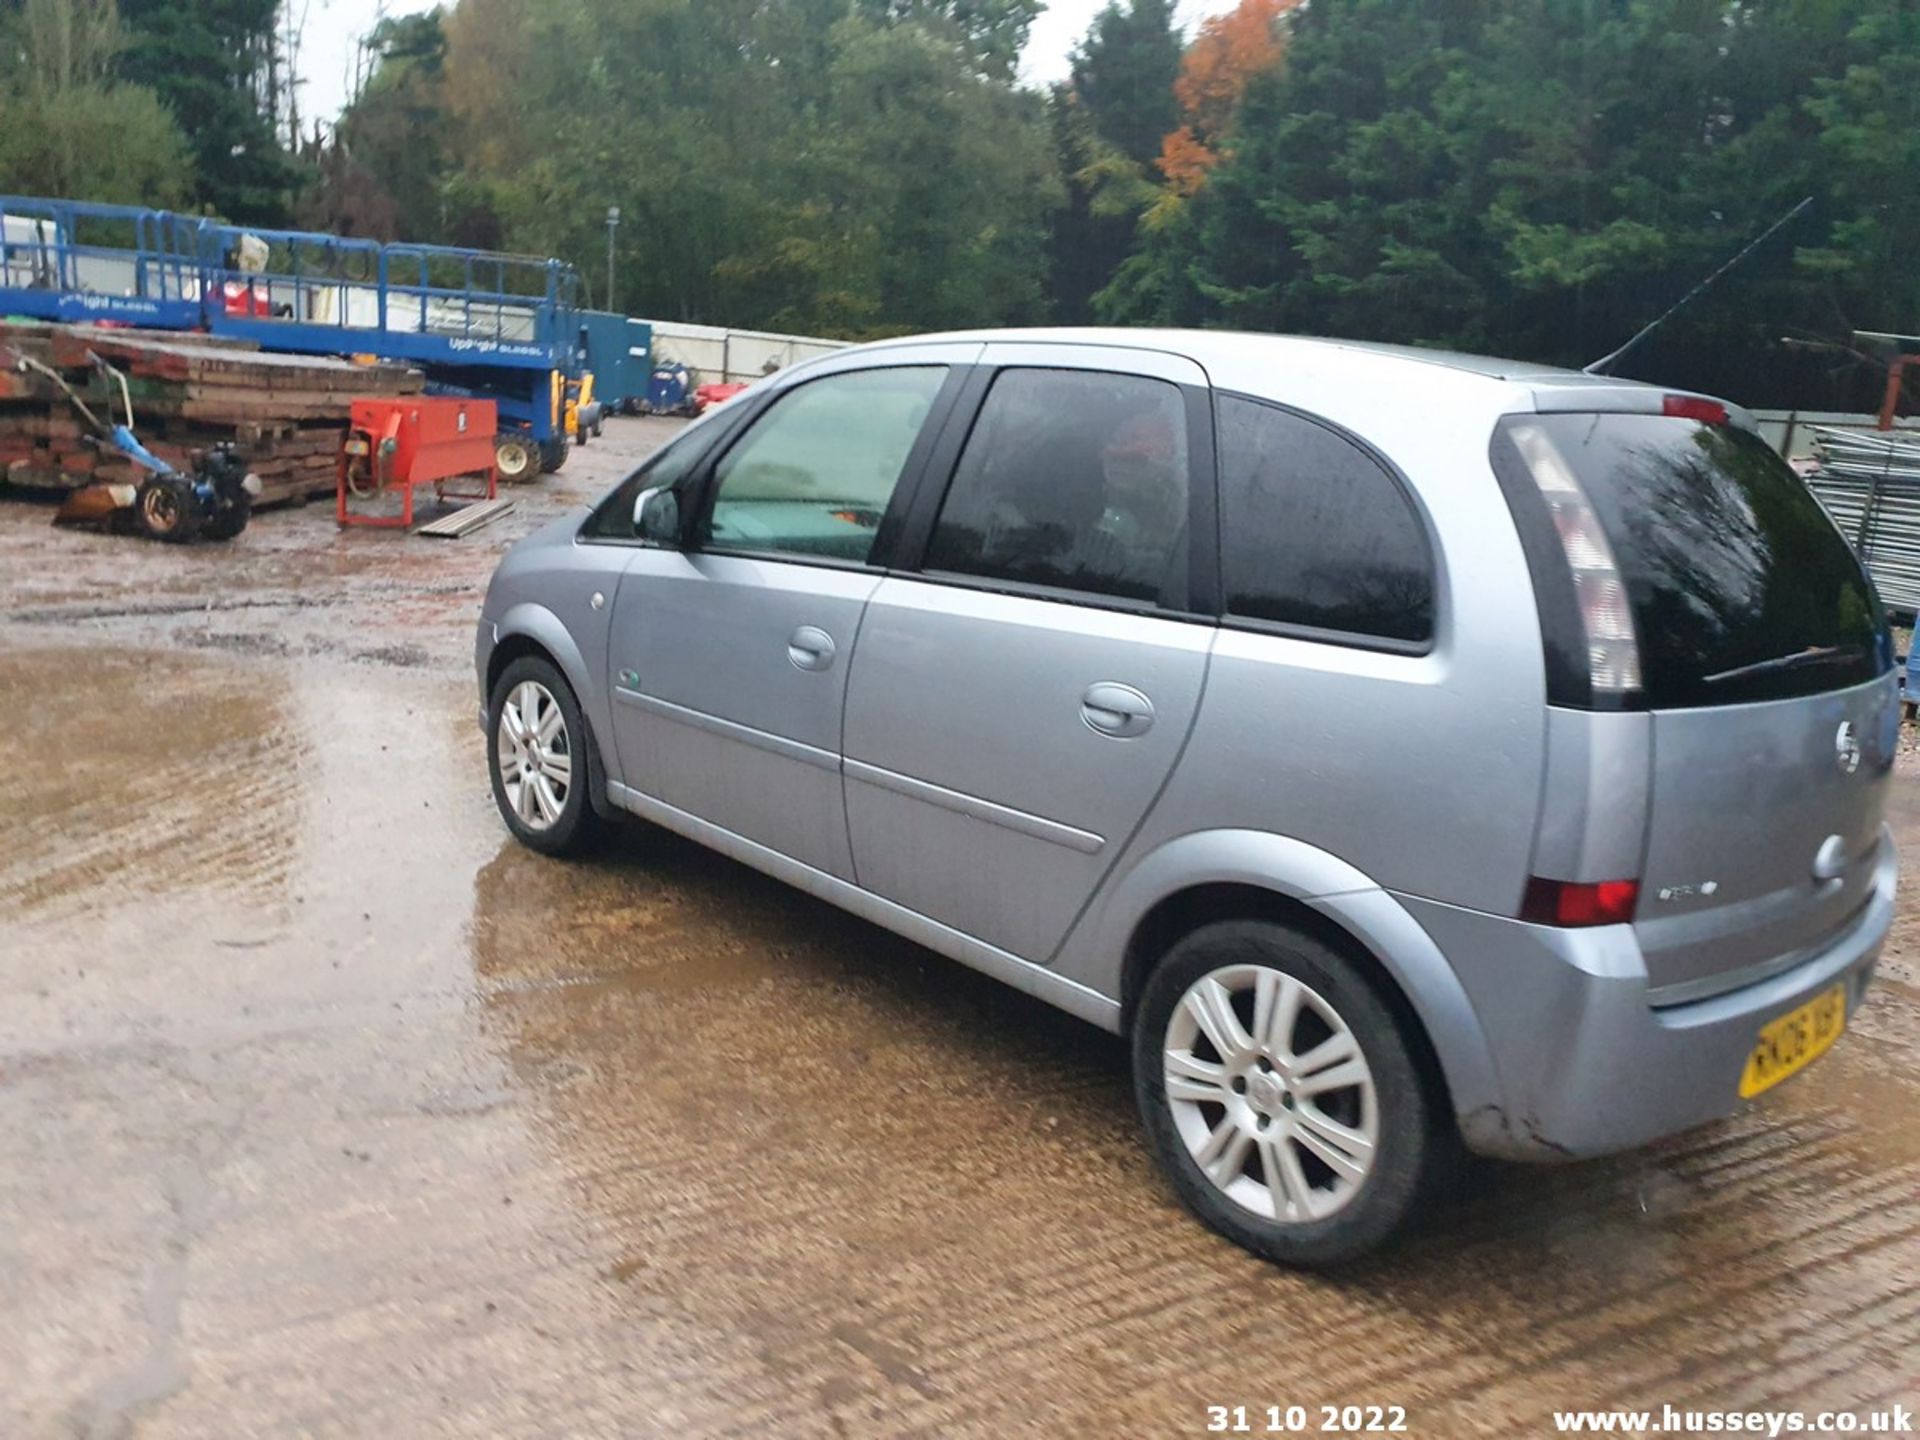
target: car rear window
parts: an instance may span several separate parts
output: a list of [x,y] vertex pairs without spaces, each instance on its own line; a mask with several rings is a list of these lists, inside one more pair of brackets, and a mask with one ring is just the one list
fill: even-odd
[[1763,440],[1743,428],[1665,416],[1614,413],[1537,415],[1508,421],[1508,427],[1536,426],[1560,453],[1581,484],[1614,552],[1635,626],[1644,704],[1658,709],[1792,698],[1862,683],[1890,669],[1893,658],[1883,612],[1861,564],[1807,487]]

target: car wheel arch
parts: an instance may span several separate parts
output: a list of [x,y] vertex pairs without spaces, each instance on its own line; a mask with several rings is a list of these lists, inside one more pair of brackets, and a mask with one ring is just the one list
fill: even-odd
[[1180,936],[1202,924],[1225,918],[1264,919],[1303,930],[1346,954],[1378,976],[1389,998],[1410,1018],[1468,1143],[1474,1148],[1498,1148],[1508,1129],[1502,1092],[1489,1045],[1467,993],[1434,941],[1394,896],[1354,866],[1302,841],[1266,832],[1234,830],[1194,833],[1169,842],[1133,864],[1086,921],[1088,949],[1108,970],[1098,978],[1075,977],[1119,998],[1123,1033],[1151,967]]

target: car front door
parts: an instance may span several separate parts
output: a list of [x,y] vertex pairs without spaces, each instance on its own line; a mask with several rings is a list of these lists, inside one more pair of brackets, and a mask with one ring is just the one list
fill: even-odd
[[858,880],[864,888],[1029,961],[1047,960],[1168,779],[1196,713],[1212,640],[1211,547],[1190,542],[1212,534],[1212,438],[1206,375],[1190,360],[1151,352],[1023,343],[988,346],[981,363],[992,374],[944,492],[916,504],[902,547],[925,557],[917,573],[889,574],[870,599],[849,681],[845,747],[846,803]]
[[636,549],[619,589],[609,643],[615,732],[625,783],[640,796],[835,877],[852,878],[840,779],[840,743],[847,665],[865,604],[879,581],[883,523],[920,458],[956,377],[955,363],[979,351],[974,347],[903,347],[885,359],[789,384],[735,434],[687,488],[683,548]]

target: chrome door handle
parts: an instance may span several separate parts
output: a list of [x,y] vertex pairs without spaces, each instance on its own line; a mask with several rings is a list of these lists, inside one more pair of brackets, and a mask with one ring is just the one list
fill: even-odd
[[1829,835],[1819,848],[1812,865],[1812,877],[1818,884],[1826,885],[1843,878],[1846,872],[1848,859],[1843,838],[1839,834]]
[[1131,687],[1112,682],[1101,682],[1090,686],[1083,696],[1081,704],[1081,718],[1086,725],[1097,733],[1115,738],[1131,738],[1145,733],[1153,725],[1155,714],[1151,701],[1145,695]]
[[830,667],[836,655],[836,645],[829,633],[818,627],[805,625],[794,630],[788,641],[787,656],[794,667],[809,671],[824,671]]

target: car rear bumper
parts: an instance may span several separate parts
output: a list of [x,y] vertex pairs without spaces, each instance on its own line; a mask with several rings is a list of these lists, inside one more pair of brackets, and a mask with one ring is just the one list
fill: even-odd
[[1870,897],[1845,930],[1800,964],[1757,983],[1697,1001],[1661,1006],[1650,1003],[1648,971],[1630,926],[1558,930],[1403,896],[1401,901],[1442,950],[1466,989],[1497,1072],[1502,1105],[1459,1117],[1468,1146],[1483,1154],[1519,1159],[1577,1158],[1627,1149],[1732,1113],[1746,1103],[1738,1094],[1741,1075],[1762,1026],[1835,986],[1845,985],[1848,1023],[1865,997],[1893,916],[1897,862],[1891,836],[1885,834]]

